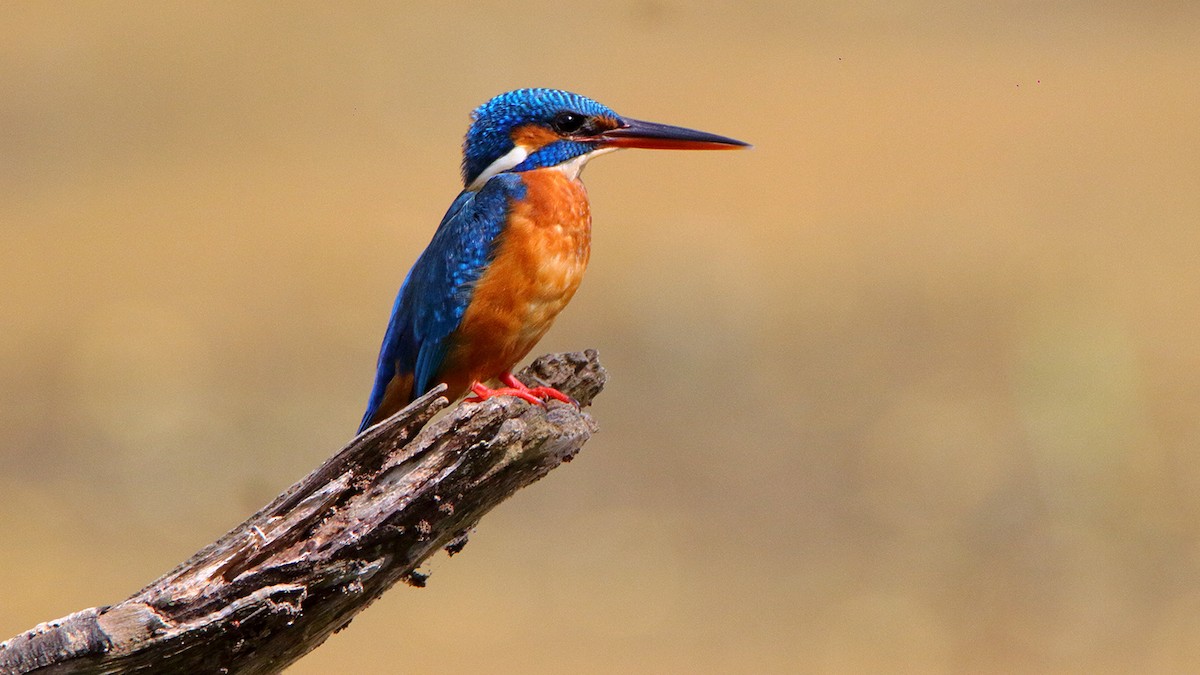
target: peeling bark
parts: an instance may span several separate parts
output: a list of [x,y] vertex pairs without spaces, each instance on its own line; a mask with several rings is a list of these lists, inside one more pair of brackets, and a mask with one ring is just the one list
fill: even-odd
[[[574,456],[596,428],[592,418],[573,406],[551,401],[544,409],[507,396],[458,406],[436,420],[432,418],[449,405],[439,389],[427,394],[391,418],[365,432],[258,513],[125,601],[106,607],[86,609],[36,627],[0,645],[0,673],[276,673],[316,647],[399,580],[420,586],[425,580],[416,568],[443,546],[452,555],[462,550],[468,533],[488,510]],[[542,357],[519,375],[525,383],[552,385],[587,406],[603,387],[606,375],[593,350]]]

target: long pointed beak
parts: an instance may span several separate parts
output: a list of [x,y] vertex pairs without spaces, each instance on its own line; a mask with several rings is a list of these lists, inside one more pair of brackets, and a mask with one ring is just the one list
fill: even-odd
[[718,135],[676,126],[643,121],[622,117],[621,121],[623,126],[603,132],[599,137],[601,144],[607,147],[626,148],[700,150],[735,149],[749,147],[748,143]]

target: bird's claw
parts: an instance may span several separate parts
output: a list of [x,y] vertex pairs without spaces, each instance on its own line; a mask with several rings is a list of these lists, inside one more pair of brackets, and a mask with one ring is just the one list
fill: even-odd
[[579,408],[579,403],[568,395],[550,386],[545,386],[529,387],[519,380],[511,373],[505,373],[501,375],[500,380],[509,388],[527,391],[539,399],[544,402],[548,399],[552,398],[561,402],[569,404]]
[[470,386],[474,395],[463,400],[467,402],[480,402],[495,396],[512,396],[536,405],[544,405],[548,399],[554,399],[574,406],[578,408],[579,404],[574,399],[552,387],[547,386],[529,387],[510,373],[505,373],[498,378],[506,386],[494,389],[487,387],[477,381]]
[[536,396],[531,389],[526,388],[522,389],[512,388],[514,387],[489,388],[480,383],[476,383],[471,386],[471,390],[474,395],[466,398],[465,401],[473,403],[480,402],[496,396],[511,396],[516,397],[536,405],[543,405],[544,401]]

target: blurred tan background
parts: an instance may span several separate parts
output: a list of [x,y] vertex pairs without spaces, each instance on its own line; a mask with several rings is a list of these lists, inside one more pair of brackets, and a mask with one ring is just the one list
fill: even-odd
[[619,153],[586,170],[596,223],[589,279],[538,351],[599,348],[612,380],[593,410],[603,429],[578,459],[486,517],[462,557],[434,559],[428,589],[396,588],[291,673],[495,672],[662,673],[913,672],[1186,672],[1200,669],[1200,71],[1200,5],[1193,2],[868,1],[841,3],[629,1],[583,7],[560,3],[367,4],[9,3],[0,12],[0,635],[131,593],[246,516],[342,445],[357,426],[393,294],[458,189],[459,145],[471,108],[504,89],[534,85],[575,89],[632,116],[701,128],[754,142],[744,153]]

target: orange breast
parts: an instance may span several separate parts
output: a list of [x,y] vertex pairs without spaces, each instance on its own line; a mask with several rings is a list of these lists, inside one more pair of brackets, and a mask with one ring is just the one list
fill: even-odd
[[470,304],[457,331],[451,338],[452,344],[437,378],[448,383],[452,394],[464,391],[474,381],[485,381],[508,371],[530,351],[575,293],[582,279],[590,254],[591,220],[586,190],[580,180],[568,178],[559,170],[541,169],[521,173],[527,190],[525,199],[514,204],[494,260],[477,284]]

